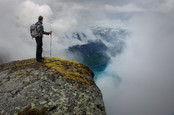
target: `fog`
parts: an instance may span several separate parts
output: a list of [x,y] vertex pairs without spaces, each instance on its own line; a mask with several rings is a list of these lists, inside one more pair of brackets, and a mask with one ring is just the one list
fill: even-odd
[[[174,95],[173,91],[174,73],[173,69],[174,67],[174,53],[172,49],[174,49],[174,38],[173,40],[174,32],[174,22],[173,24],[174,17],[173,13],[174,9],[174,1],[170,0],[123,0],[125,1],[119,0],[92,0],[68,0],[70,1],[60,0],[55,1],[53,0],[30,0],[26,1],[20,0],[15,0],[15,2],[11,2],[10,0],[1,0],[0,3],[0,51],[0,63],[5,63],[11,61],[29,58],[35,58],[35,52],[36,48],[35,40],[31,38],[29,31],[29,26],[37,21],[38,16],[41,15],[44,17],[44,27],[45,31],[53,30],[53,56],[62,58],[71,59],[64,51],[70,46],[83,43],[75,40],[63,38],[65,34],[69,35],[73,32],[82,31],[88,34],[90,39],[95,39],[89,29],[90,27],[95,26],[113,27],[115,28],[119,27],[126,28],[130,33],[126,40],[126,47],[122,53],[117,57],[113,57],[111,62],[101,76],[96,82],[102,92],[106,109],[108,115],[174,115]],[[44,36],[44,55],[49,57],[49,36]]]
[[[108,110],[108,114],[123,115],[173,115],[174,111],[173,109],[174,105],[174,95],[173,91],[174,71],[173,73],[174,64],[173,57],[174,59],[173,44],[174,41],[173,36],[174,36],[173,31],[174,30],[173,17],[169,12],[174,9],[165,8],[164,7],[167,3],[163,6],[160,6],[159,9],[152,9],[152,11],[145,12],[143,15],[130,18],[127,25],[131,33],[128,37],[126,42],[127,46],[123,53],[117,57],[112,59],[112,62],[104,72],[113,74],[101,75],[102,76],[97,82],[97,83],[103,92],[104,96],[105,103]],[[119,85],[115,85],[114,80],[119,81],[120,80],[116,77],[120,77],[121,81]],[[118,76],[113,78],[113,75]],[[161,7],[165,9],[162,10]]]

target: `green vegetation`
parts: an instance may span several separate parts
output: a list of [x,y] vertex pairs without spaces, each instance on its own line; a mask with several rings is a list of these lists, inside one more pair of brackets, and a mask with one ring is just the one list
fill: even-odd
[[23,108],[25,109],[17,113],[17,115],[48,115],[48,108],[47,107],[43,107],[40,109],[36,108],[32,108],[31,106],[25,108]]
[[19,72],[21,73],[15,73],[14,76],[19,76],[23,77],[24,76],[24,72]]
[[[45,62],[45,65],[51,68],[52,68],[62,74],[69,79],[80,82],[82,82],[86,84],[90,85],[90,83],[86,78],[85,80],[85,73],[88,73],[87,70],[83,68],[83,66],[79,63],[74,61],[64,60],[66,59],[50,58],[46,58],[44,62]],[[76,70],[75,74],[73,71],[75,67],[77,69],[79,73],[78,74]],[[83,74],[84,74],[84,75],[80,75]]]
[[52,57],[48,57],[46,58],[45,58],[44,62],[40,63],[36,62],[34,58],[33,59],[29,59],[18,61],[16,61],[12,63],[6,68],[3,69],[9,69],[13,71],[14,69],[15,71],[18,70],[24,69],[27,71],[25,72],[19,72],[14,74],[14,76],[18,76],[23,77],[27,75],[25,74],[29,74],[33,71],[27,68],[38,68],[39,70],[41,69],[50,68],[49,70],[49,74],[53,77],[56,71],[61,75],[67,78],[68,79],[78,82],[84,83],[90,85],[94,84],[85,77],[90,76],[91,76],[90,69],[85,66],[77,62],[64,59],[56,58]]

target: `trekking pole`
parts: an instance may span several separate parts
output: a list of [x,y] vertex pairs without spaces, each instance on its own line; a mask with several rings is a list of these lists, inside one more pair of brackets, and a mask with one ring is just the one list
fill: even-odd
[[50,56],[51,58],[52,48],[52,33],[50,36]]
[[45,51],[43,47],[42,50],[43,48],[43,54],[45,58]]

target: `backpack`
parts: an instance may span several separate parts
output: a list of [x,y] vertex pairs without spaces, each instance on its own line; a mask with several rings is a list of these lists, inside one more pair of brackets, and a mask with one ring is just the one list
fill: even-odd
[[30,27],[30,33],[32,38],[41,37],[42,36],[41,27],[39,24],[32,24]]

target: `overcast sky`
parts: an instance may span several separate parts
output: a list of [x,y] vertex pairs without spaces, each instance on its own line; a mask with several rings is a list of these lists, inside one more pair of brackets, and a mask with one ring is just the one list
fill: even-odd
[[[35,57],[35,41],[30,38],[29,27],[31,24],[36,22],[39,15],[43,15],[44,19],[44,27],[46,31],[53,30],[54,52],[54,56],[66,58],[62,51],[71,45],[78,44],[76,41],[63,40],[59,38],[65,33],[70,33],[76,31],[83,31],[90,34],[89,29],[92,26],[119,27],[126,28],[130,33],[126,41],[126,47],[123,53],[117,57],[112,57],[112,62],[105,71],[111,74],[103,74],[96,82],[102,91],[104,98],[106,109],[109,115],[174,115],[174,94],[173,90],[174,86],[174,60],[174,38],[173,40],[174,32],[174,0],[48,0],[15,0],[15,2],[10,0],[1,0],[0,3],[0,50],[0,63],[27,58]],[[49,49],[49,37],[45,35],[44,44],[45,51]],[[111,75],[117,74],[121,79],[121,83],[118,84],[117,79]]]

